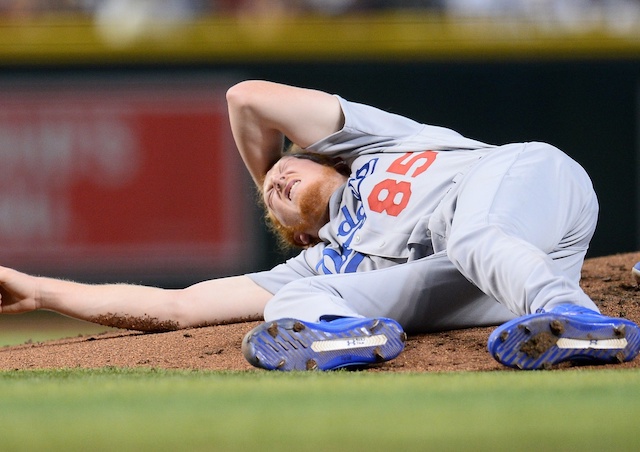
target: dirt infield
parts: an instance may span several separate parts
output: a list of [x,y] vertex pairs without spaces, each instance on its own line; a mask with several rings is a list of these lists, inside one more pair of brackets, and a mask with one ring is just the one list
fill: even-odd
[[[96,368],[105,366],[221,370],[249,370],[253,369],[244,359],[240,351],[241,342],[245,333],[258,323],[243,323],[154,334],[122,331],[0,348],[0,370],[52,368]],[[486,341],[493,328],[475,328],[465,330],[410,336],[404,353],[395,360],[368,370],[369,372],[396,371],[438,372],[445,371],[483,371],[508,370],[493,360],[486,350]],[[606,315],[623,316],[640,324],[640,289],[632,278],[630,270],[640,258],[640,252],[587,259],[583,271],[582,286]],[[640,368],[640,357],[633,361],[616,366],[616,368]],[[559,369],[572,368],[571,364],[562,364]],[[607,365],[600,368],[609,368],[614,366]]]

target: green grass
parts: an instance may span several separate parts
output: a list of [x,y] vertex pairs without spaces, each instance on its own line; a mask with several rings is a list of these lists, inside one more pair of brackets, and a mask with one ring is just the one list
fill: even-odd
[[460,373],[452,374],[404,374],[353,372],[313,373],[237,372],[231,373],[147,370],[104,369],[95,371],[77,370],[0,372],[0,448],[4,450],[186,450],[327,450],[369,451],[514,450],[637,450],[640,446],[637,423],[640,413],[640,370],[603,370],[591,371]]

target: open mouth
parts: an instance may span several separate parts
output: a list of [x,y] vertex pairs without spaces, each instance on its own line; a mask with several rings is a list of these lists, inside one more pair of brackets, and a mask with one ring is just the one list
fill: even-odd
[[290,182],[289,183],[285,188],[285,192],[284,193],[287,198],[287,199],[291,200],[292,198],[292,193],[295,188],[300,182],[300,180],[294,180]]

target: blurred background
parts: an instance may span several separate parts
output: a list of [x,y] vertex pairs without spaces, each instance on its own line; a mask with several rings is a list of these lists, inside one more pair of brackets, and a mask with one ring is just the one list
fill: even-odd
[[287,256],[276,247],[255,205],[253,188],[234,147],[226,117],[225,90],[242,79],[258,78],[320,89],[430,123],[450,127],[470,137],[495,144],[533,140],[552,142],[581,163],[591,174],[602,204],[600,223],[589,256],[638,250],[639,208],[638,155],[640,151],[640,0],[140,0],[0,0],[0,264],[39,274],[92,282],[116,281],[178,287],[213,277],[267,269]]

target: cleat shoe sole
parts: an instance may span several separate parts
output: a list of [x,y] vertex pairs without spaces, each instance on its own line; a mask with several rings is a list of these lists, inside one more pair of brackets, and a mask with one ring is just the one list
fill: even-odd
[[332,370],[347,367],[363,366],[393,359],[403,352],[406,335],[398,323],[390,319],[380,318],[376,319],[340,319],[340,321],[313,323],[292,319],[282,319],[265,323],[251,330],[245,337],[242,344],[242,351],[245,357],[253,366],[269,370],[291,371],[296,370]]
[[635,358],[640,350],[640,327],[626,319],[607,317],[597,314],[567,314],[550,311],[524,316],[510,321],[499,327],[489,336],[488,351],[497,361],[507,366],[520,369],[548,369],[557,364],[568,361],[575,361],[599,363],[617,363],[629,361]]

